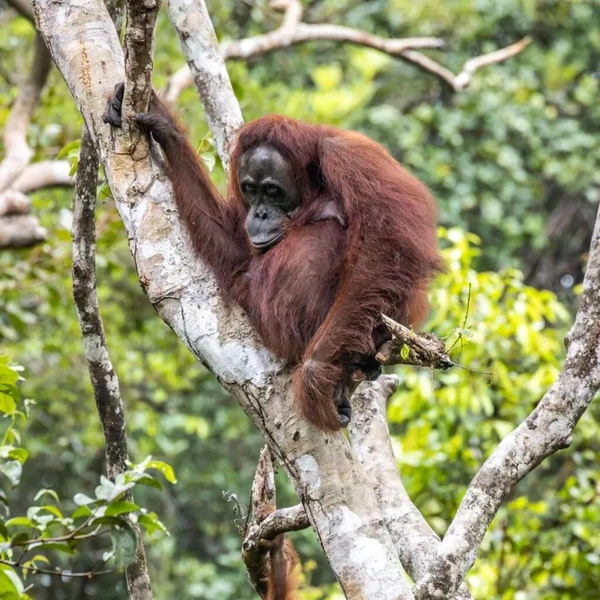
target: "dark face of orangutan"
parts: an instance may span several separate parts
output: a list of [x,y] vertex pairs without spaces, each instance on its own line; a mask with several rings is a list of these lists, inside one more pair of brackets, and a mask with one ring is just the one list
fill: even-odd
[[245,226],[248,237],[253,247],[261,251],[265,251],[274,246],[284,238],[284,222],[301,206],[301,198],[292,167],[287,159],[274,147],[266,144],[254,147],[243,154],[237,172],[241,195],[248,211]]

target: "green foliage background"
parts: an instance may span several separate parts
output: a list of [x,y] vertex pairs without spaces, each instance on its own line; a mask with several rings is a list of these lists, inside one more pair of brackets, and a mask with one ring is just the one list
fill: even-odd
[[[401,368],[401,388],[390,403],[389,415],[405,486],[434,528],[443,534],[473,474],[498,441],[530,411],[556,376],[564,354],[561,340],[571,320],[600,193],[600,106],[598,102],[600,43],[600,3],[596,0],[423,0],[313,0],[306,3],[306,21],[340,23],[391,37],[434,35],[447,39],[448,50],[429,53],[457,71],[468,58],[531,35],[534,43],[514,60],[478,72],[467,91],[451,95],[436,79],[400,61],[363,48],[315,42],[228,66],[246,119],[273,112],[360,130],[381,142],[432,188],[440,206],[441,233],[449,268],[434,286],[429,331],[458,337],[454,356],[471,368],[494,374],[490,377],[459,369],[443,374]],[[231,506],[222,492],[234,492],[246,504],[261,439],[238,407],[194,360],[152,309],[139,288],[123,229],[110,199],[104,199],[98,209],[98,291],[113,361],[120,377],[127,412],[132,458],[139,461],[150,454],[173,465],[179,481],[161,494],[151,489],[136,490],[136,502],[158,512],[172,536],[146,539],[156,598],[229,600],[254,598],[239,557],[239,541]],[[45,190],[34,196],[35,210],[50,233],[47,243],[30,250],[0,253],[0,353],[25,366],[22,394],[37,401],[21,440],[30,453],[20,486],[11,491],[8,480],[1,481],[14,506],[29,506],[40,486],[56,489],[64,499],[95,483],[103,469],[103,447],[70,291],[70,207],[73,190]],[[476,599],[597,599],[600,586],[600,538],[599,409],[595,403],[579,424],[571,449],[547,461],[516,488],[489,531],[469,580]],[[79,137],[82,122],[57,70],[53,71],[28,136],[38,159],[55,158],[61,147]],[[16,94],[16,80],[30,67],[33,27],[0,5],[0,128]],[[280,22],[263,0],[248,2],[208,1],[219,37],[225,40],[268,31]],[[30,593],[34,599],[126,598],[123,577],[116,574],[80,581],[38,576]],[[293,535],[304,565],[303,600],[341,597],[311,531]],[[163,11],[158,26],[154,81],[160,89],[183,61],[175,34]],[[178,103],[193,138],[199,142],[207,136],[207,127],[194,89],[184,92]],[[94,567],[100,556],[94,542],[70,565],[80,571]],[[281,505],[295,503],[293,494],[281,476]],[[214,177],[221,186],[225,177],[217,164]]]

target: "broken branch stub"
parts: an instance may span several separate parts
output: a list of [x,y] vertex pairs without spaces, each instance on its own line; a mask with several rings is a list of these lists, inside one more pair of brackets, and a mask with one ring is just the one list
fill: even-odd
[[418,333],[398,323],[385,315],[382,315],[384,325],[392,335],[392,340],[384,343],[377,351],[376,360],[383,365],[392,365],[401,364],[425,367],[442,370],[446,370],[455,365],[450,358],[443,341],[434,335],[422,332]]

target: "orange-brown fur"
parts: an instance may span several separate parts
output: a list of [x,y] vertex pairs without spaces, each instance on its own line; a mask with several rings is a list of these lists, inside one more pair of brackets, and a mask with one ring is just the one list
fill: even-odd
[[[427,312],[426,284],[442,267],[435,234],[436,214],[434,202],[426,187],[396,162],[382,146],[363,135],[326,126],[309,124],[276,115],[260,118],[241,127],[232,149],[228,200],[221,199],[192,146],[176,126],[164,106],[155,100],[153,110],[162,119],[155,134],[167,157],[179,211],[189,231],[194,248],[213,269],[224,294],[243,305],[266,344],[274,353],[294,364],[294,392],[303,414],[320,428],[336,430],[340,425],[333,399],[338,383],[348,381],[357,357],[372,357],[387,335],[381,325],[381,312],[406,325],[419,326]],[[246,214],[237,179],[237,166],[244,152],[261,144],[271,144],[292,163],[302,197],[302,206],[287,222],[285,239],[261,255],[252,252],[243,226]],[[342,219],[323,217],[333,202]]]
[[280,534],[273,540],[269,542],[270,566],[267,593],[267,600],[297,600],[297,596],[295,592],[298,584],[295,569],[299,561],[298,556],[291,542],[285,534]]

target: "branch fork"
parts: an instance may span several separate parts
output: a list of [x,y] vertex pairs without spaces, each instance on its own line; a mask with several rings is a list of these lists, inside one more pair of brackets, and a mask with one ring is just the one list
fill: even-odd
[[[129,154],[116,151],[118,140],[101,121],[105,101],[114,84],[125,79],[120,42],[101,0],[71,0],[66,12],[62,0],[34,0],[37,25],[80,108],[104,165],[111,189],[128,234],[138,272],[159,315],[165,320],[204,364],[208,365],[255,423],[293,483],[304,509],[285,509],[301,522],[310,521],[349,600],[431,600],[450,597],[469,598],[461,583],[494,516],[513,486],[547,456],[568,445],[574,427],[600,387],[600,216],[594,230],[580,308],[570,336],[567,358],[560,376],[531,415],[502,441],[474,478],[444,539],[440,542],[405,494],[389,447],[389,434],[384,433],[384,403],[367,402],[364,409],[356,410],[350,445],[343,433],[324,433],[296,416],[289,372],[262,346],[242,312],[222,303],[210,272],[201,265],[185,243],[182,228],[173,209],[172,190],[163,170],[145,155],[136,160]],[[195,75],[222,159],[226,161],[226,144],[242,120],[203,0],[169,0],[170,12]],[[439,345],[427,355],[428,347],[416,334],[398,329],[395,334],[421,362],[447,361]],[[385,377],[372,384],[363,384],[356,394],[376,394],[385,399],[393,389],[393,381]],[[279,530],[261,530],[268,520],[266,516],[257,526],[257,541]],[[286,522],[284,511],[273,511],[272,521]],[[259,547],[246,532],[247,553]],[[411,587],[404,574],[404,566],[416,583]],[[488,55],[481,65],[500,61]],[[115,80],[108,81],[105,73],[111,73]]]

